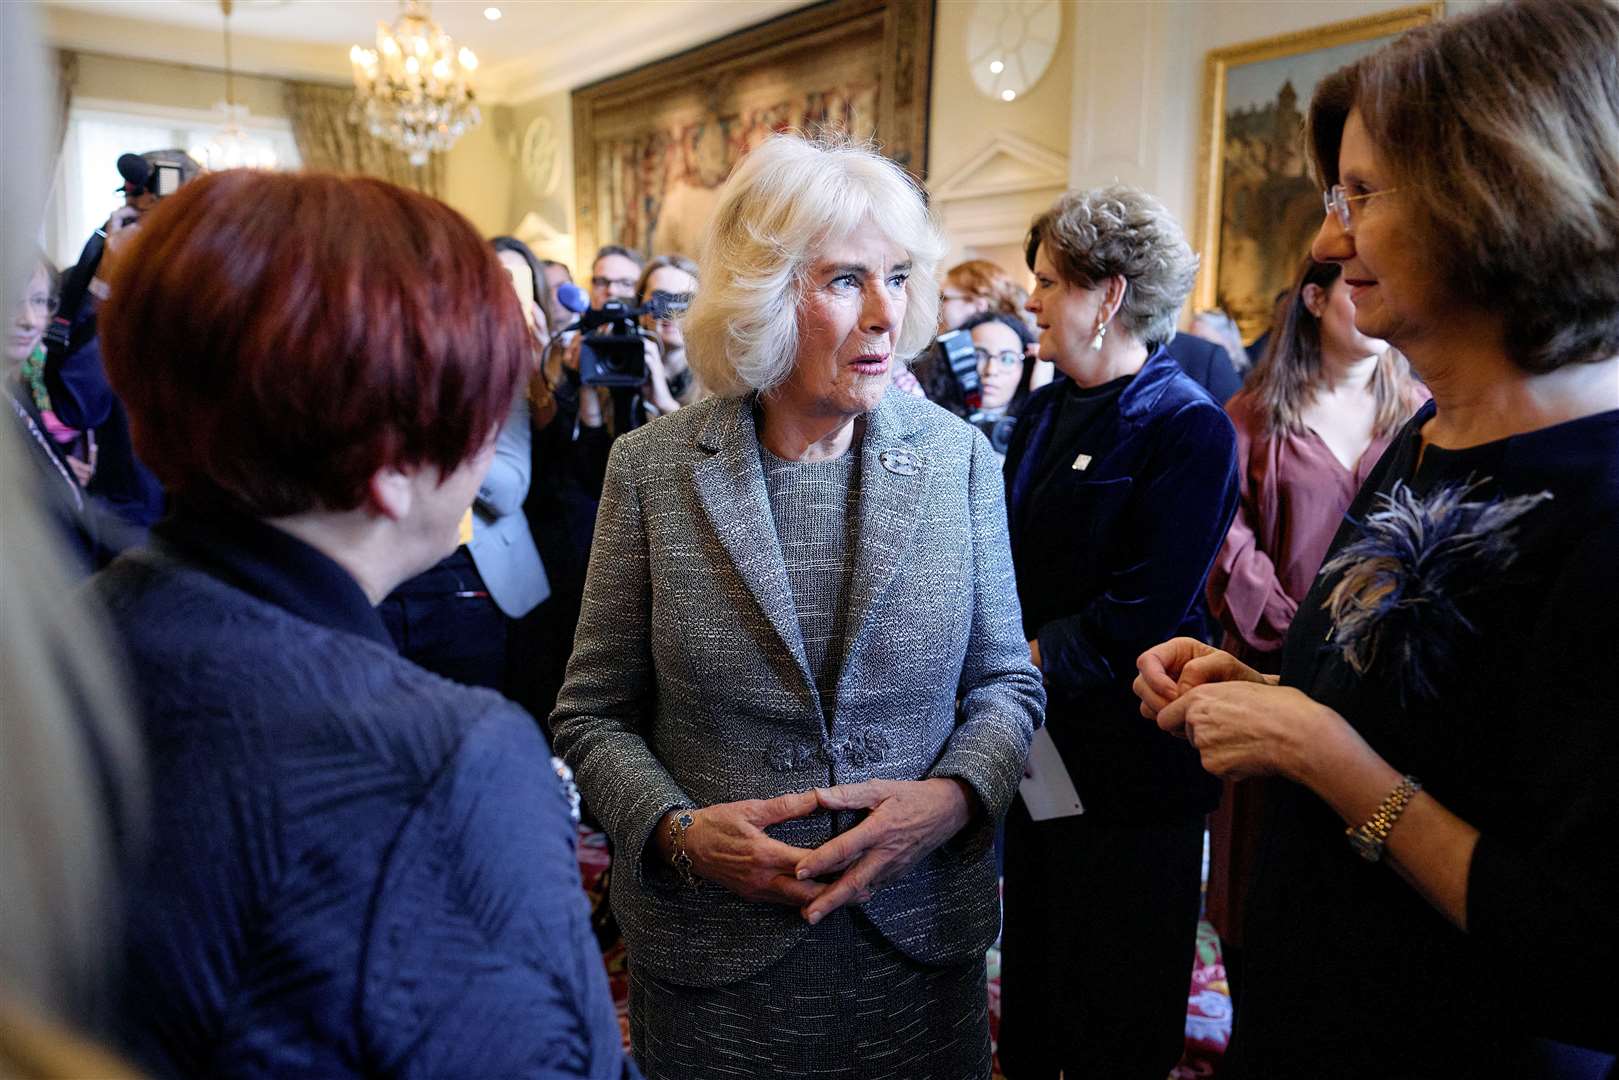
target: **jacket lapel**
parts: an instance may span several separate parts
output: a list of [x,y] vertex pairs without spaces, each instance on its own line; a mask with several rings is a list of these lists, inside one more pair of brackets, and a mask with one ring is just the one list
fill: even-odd
[[698,443],[712,455],[698,464],[693,474],[697,499],[721,545],[788,654],[792,656],[810,694],[819,699],[809,670],[777,532],[765,489],[752,410],[752,395],[721,402],[698,436]]
[[913,449],[911,440],[915,433],[896,401],[899,392],[891,389],[868,418],[860,449],[858,512],[858,533],[853,542],[853,566],[847,595],[841,643],[840,691],[859,646],[861,633],[871,622],[884,592],[897,575],[912,543],[916,526],[916,513],[929,482],[931,463]]

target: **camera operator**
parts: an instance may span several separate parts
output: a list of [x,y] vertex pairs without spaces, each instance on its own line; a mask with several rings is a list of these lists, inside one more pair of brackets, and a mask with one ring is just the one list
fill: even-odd
[[101,360],[96,321],[99,308],[108,295],[108,279],[120,253],[138,229],[143,215],[200,173],[200,165],[181,150],[173,149],[121,155],[117,164],[123,182],[117,189],[125,201],[87,242],[78,263],[65,273],[58,309],[45,336],[44,383],[57,418],[68,427],[94,432],[98,453],[97,466],[85,491],[137,531],[151,526],[163,512],[164,496],[158,481],[135,456],[125,409],[107,382]]
[[589,295],[590,306],[600,310],[608,300],[619,300],[628,304],[634,301],[644,261],[638,252],[619,244],[608,244],[599,249],[593,264]]
[[998,312],[982,312],[969,317],[959,329],[970,335],[980,383],[980,407],[965,418],[985,433],[996,453],[1004,457],[1018,413],[1030,392],[1030,379],[1034,366],[1027,356],[1028,346],[1037,340],[1021,319]]
[[[688,306],[697,289],[697,264],[679,253],[656,256],[644,268],[636,289],[636,305],[644,308],[660,293],[665,299],[666,318],[650,314],[642,316],[642,325],[656,334],[661,352],[661,373],[665,389],[671,400],[661,403],[655,395],[649,402],[663,414],[674,410],[663,406],[671,403],[676,408],[690,404],[699,396],[699,388],[687,361],[684,335],[676,314]],[[654,396],[658,389],[656,382],[659,372],[649,367]]]
[[644,311],[635,302],[644,276],[638,254],[617,244],[601,247],[593,266],[589,304],[570,329],[578,329],[556,353],[561,353],[561,370],[547,366],[561,401],[570,398],[577,387],[576,438],[580,430],[607,425],[612,437],[641,425],[649,418],[675,411],[681,405],[669,388],[662,357],[661,339],[641,327],[639,320],[649,317],[650,323],[669,322],[689,303],[690,293],[674,295],[652,288],[648,299],[658,312]]

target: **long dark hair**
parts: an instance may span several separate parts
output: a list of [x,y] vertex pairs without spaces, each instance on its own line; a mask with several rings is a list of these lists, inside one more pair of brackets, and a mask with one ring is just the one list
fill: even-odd
[[[1247,382],[1244,392],[1256,402],[1259,414],[1265,418],[1267,432],[1304,433],[1303,412],[1313,399],[1321,375],[1322,357],[1320,321],[1309,309],[1302,294],[1311,284],[1328,293],[1343,273],[1337,263],[1320,263],[1306,255],[1282,306],[1279,324],[1273,329],[1269,344]],[[1374,433],[1379,436],[1392,432],[1413,413],[1417,399],[1416,382],[1403,355],[1390,347],[1379,359],[1370,384],[1377,403]]]

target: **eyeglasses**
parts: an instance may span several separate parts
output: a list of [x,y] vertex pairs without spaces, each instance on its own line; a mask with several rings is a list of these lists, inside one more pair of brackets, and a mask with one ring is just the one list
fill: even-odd
[[1005,368],[1010,368],[1021,364],[1024,359],[1024,353],[1008,350],[996,354],[980,347],[975,347],[974,352],[977,364],[981,367],[986,367],[993,363]]
[[615,288],[623,290],[633,291],[637,284],[637,280],[627,278],[619,279],[595,276],[591,278],[592,286],[599,289],[606,289]]
[[1347,232],[1352,228],[1352,223],[1350,207],[1351,203],[1393,193],[1399,189],[1387,189],[1356,195],[1348,195],[1346,187],[1342,184],[1335,184],[1322,193],[1325,213],[1336,217],[1342,229]]

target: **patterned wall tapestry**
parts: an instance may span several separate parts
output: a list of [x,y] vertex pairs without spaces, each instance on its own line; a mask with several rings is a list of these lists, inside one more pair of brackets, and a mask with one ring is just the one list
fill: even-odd
[[694,254],[720,185],[743,154],[776,131],[841,132],[877,142],[884,151],[920,177],[925,160],[926,112],[932,16],[931,0],[834,0],[726,38],[689,53],[578,91],[573,98],[580,272],[584,272],[598,245],[618,242],[652,255],[675,251]]

